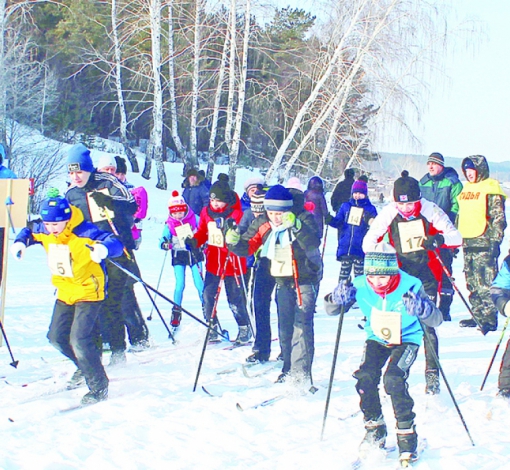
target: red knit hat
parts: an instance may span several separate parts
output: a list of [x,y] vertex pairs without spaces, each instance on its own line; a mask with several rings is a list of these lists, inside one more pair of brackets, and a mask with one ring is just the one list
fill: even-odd
[[172,214],[180,212],[187,212],[188,208],[188,207],[182,196],[180,196],[178,191],[174,190],[171,197],[168,202],[168,204],[169,212]]

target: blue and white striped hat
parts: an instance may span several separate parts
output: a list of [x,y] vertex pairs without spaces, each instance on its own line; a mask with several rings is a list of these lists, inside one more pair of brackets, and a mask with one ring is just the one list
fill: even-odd
[[264,201],[264,207],[266,211],[271,211],[284,212],[288,211],[292,208],[293,204],[293,198],[291,193],[288,189],[281,185],[275,185],[268,190],[265,196]]
[[399,269],[396,251],[392,246],[384,242],[380,242],[375,245],[374,249],[365,254],[364,265],[364,275],[387,275],[391,276],[399,274]]

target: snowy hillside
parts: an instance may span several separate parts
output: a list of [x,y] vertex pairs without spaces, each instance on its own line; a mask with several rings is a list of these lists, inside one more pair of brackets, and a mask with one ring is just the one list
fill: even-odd
[[[63,414],[59,411],[78,403],[85,389],[52,393],[63,388],[75,368],[47,343],[46,334],[55,298],[42,247],[30,248],[21,263],[9,258],[5,327],[19,368],[12,368],[6,347],[0,349],[0,443],[0,469],[89,470],[194,469],[350,469],[364,431],[352,374],[359,365],[365,334],[360,328],[360,310],[351,310],[345,317],[330,408],[323,441],[320,435],[338,320],[324,314],[321,298],[335,287],[339,268],[335,259],[336,231],[329,230],[325,258],[325,278],[322,282],[315,320],[316,350],[312,377],[319,390],[314,396],[288,384],[273,384],[282,366],[275,362],[248,368],[246,377],[241,367],[251,350],[248,346],[225,351],[226,343],[208,346],[197,392],[191,392],[206,329],[185,315],[174,345],[155,311],[149,324],[154,347],[147,351],[128,354],[127,365],[106,370],[111,380],[109,401]],[[501,349],[483,392],[478,391],[503,327],[501,316],[499,330],[484,337],[474,329],[460,329],[457,322],[466,316],[466,309],[456,294],[452,308],[453,321],[439,327],[441,363],[476,446],[472,446],[443,381],[439,397],[424,395],[424,355],[422,351],[412,370],[409,384],[415,407],[418,435],[429,442],[416,469],[510,469],[510,448],[508,444],[509,402],[496,397]],[[166,202],[172,189],[180,189],[182,165],[166,164],[170,191],[154,190],[155,180],[147,182],[138,175],[127,175],[130,183],[145,185],[149,192],[149,220],[144,224],[143,241],[137,257],[144,280],[155,288],[165,256],[157,245],[167,213]],[[232,337],[238,332],[223,293],[219,304],[219,318]],[[183,306],[199,317],[201,308],[189,274]],[[173,273],[169,255],[165,263],[160,289],[166,295],[173,297]],[[396,442],[391,404],[387,397],[382,404],[389,431],[389,445]],[[375,469],[392,469],[397,467],[397,451],[369,466]],[[150,300],[139,284],[135,291],[146,317],[151,311]],[[455,260],[454,275],[466,297],[461,255]],[[161,299],[157,300],[167,323],[172,308]],[[263,401],[284,396],[267,407],[251,408]],[[251,173],[239,173],[237,190]],[[273,302],[273,335],[276,339],[276,308]],[[278,340],[273,342],[272,360],[279,354]],[[205,386],[215,397],[208,396],[200,387]],[[508,243],[506,239],[501,252],[507,252]],[[236,402],[246,411],[236,409]],[[103,363],[108,364],[108,352]]]

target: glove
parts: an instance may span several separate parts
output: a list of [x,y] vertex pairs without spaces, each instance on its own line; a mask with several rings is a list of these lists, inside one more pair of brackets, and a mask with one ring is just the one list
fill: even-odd
[[237,245],[241,237],[240,233],[237,230],[233,229],[228,229],[225,235],[225,242],[230,245]]
[[403,295],[402,299],[405,306],[408,314],[412,316],[416,316],[421,317],[424,310],[425,305],[425,300],[417,295],[414,291],[409,291]]
[[10,248],[11,253],[16,259],[20,260],[23,258],[26,248],[25,244],[21,242],[15,242]]
[[333,218],[334,217],[330,215],[332,214],[327,213],[325,216],[325,225],[329,225],[331,221]]
[[171,245],[170,240],[166,237],[162,237],[160,244],[160,248],[163,250],[167,251],[171,249]]
[[189,237],[185,239],[185,243],[186,249],[188,249],[190,251],[196,249],[198,244],[196,239],[191,237]]
[[490,256],[497,261],[500,255],[500,245],[498,242],[492,241],[490,242],[490,246],[489,253],[490,251]]
[[430,235],[425,239],[422,242],[422,246],[427,250],[433,250],[440,247],[444,244],[444,238],[441,234],[437,234],[435,235]]
[[296,216],[293,212],[289,211],[288,212],[284,212],[282,215],[282,225],[287,229],[293,229],[293,231],[299,231],[301,228],[301,222],[300,220],[296,218]]
[[510,315],[510,301],[508,301],[505,305],[502,313],[505,317],[509,317]]
[[105,207],[108,209],[113,210],[113,199],[112,197],[101,192],[95,191],[91,193],[92,200],[93,199],[99,207]]
[[351,284],[346,281],[341,281],[336,288],[332,291],[331,297],[334,303],[339,305],[343,305],[347,309],[351,307],[355,303],[356,299],[356,288]]
[[93,245],[93,251],[91,248],[90,253],[90,257],[92,261],[99,264],[103,260],[108,256],[108,250],[106,246],[100,243],[97,243]]
[[134,224],[140,223],[142,219],[138,218],[135,218],[134,220]]

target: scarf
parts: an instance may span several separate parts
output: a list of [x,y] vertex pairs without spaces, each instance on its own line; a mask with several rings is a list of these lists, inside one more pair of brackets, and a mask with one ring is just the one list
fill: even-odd
[[387,295],[396,290],[400,282],[401,277],[400,274],[396,274],[398,275],[391,276],[389,283],[386,286],[378,288],[373,285],[367,277],[367,281],[370,286],[374,291],[375,293],[384,298]]
[[291,241],[289,233],[287,229],[283,225],[275,226],[272,221],[268,221],[271,227],[271,231],[268,236],[262,248],[261,255],[262,257],[266,257],[271,260],[275,258],[275,248],[277,241],[282,248],[287,246]]

